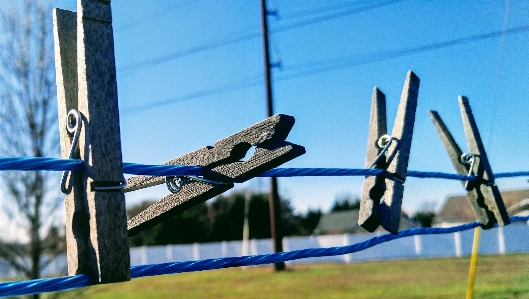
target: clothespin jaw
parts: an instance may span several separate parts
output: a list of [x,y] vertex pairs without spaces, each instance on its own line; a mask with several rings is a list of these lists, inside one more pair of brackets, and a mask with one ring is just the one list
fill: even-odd
[[468,100],[466,97],[461,96],[458,98],[470,154],[463,154],[444,122],[436,111],[430,111],[430,116],[454,166],[457,173],[465,175],[474,175],[478,178],[472,182],[461,182],[467,191],[467,197],[472,208],[476,218],[483,228],[492,228],[496,222],[499,226],[508,225],[510,221],[498,188],[495,184],[493,173],[491,168]]
[[[54,11],[55,62],[56,61],[59,120],[61,136],[61,150],[63,157],[69,152],[83,160],[85,169],[82,173],[65,175],[63,189],[68,193],[65,198],[66,214],[66,234],[68,265],[69,274],[90,274],[95,281],[102,283],[118,282],[130,280],[130,261],[124,196],[122,192],[122,162],[116,77],[110,3],[110,0],[78,0],[78,13],[58,9]],[[72,122],[77,124],[73,138],[65,131],[73,127]],[[78,150],[73,141],[78,139]]]
[[[282,164],[305,153],[304,147],[285,141],[294,123],[294,118],[287,115],[277,114],[262,121],[244,130],[216,142],[213,147],[205,147],[164,163],[168,165],[176,164],[185,165],[200,165],[206,169],[202,177],[169,177],[135,176],[128,179],[124,192],[132,191],[164,183],[165,181],[174,193],[167,195],[128,221],[129,236],[132,236],[169,218],[230,189],[237,183],[243,182],[259,174]],[[252,146],[256,147],[252,156],[246,161],[240,161]]]
[[[406,177],[414,126],[420,80],[413,72],[408,71],[391,136],[385,136],[386,127],[385,97],[376,87],[373,94],[366,161],[366,167],[384,169],[388,171],[374,178],[368,177],[364,182],[358,223],[365,229],[372,232],[380,225],[389,232],[397,234],[400,222],[402,199]],[[388,156],[383,156],[387,149]]]
[[[386,157],[379,156],[383,154],[383,147],[379,146],[379,141],[381,137],[387,134],[386,101],[385,95],[376,86],[373,91],[370,117],[369,132],[367,146],[367,150],[365,164],[366,169],[370,168],[387,169],[387,164]],[[372,233],[380,224],[380,216],[378,212],[378,206],[383,195],[386,189],[384,175],[366,177],[363,184],[361,203],[359,214],[359,225]]]
[[[78,109],[77,62],[77,16],[76,12],[56,8],[53,12],[55,48],[55,56],[57,91],[59,132],[60,134],[61,158],[80,158],[78,146],[74,147],[73,141],[75,137],[66,130],[69,122],[68,117],[70,111]],[[71,172],[69,176],[65,173],[61,182],[61,188],[67,193],[64,200],[66,213],[65,222],[65,231],[67,247],[68,267],[68,275],[74,275],[84,273],[90,273],[89,230],[87,226],[89,215],[83,183],[83,174],[79,172]]]

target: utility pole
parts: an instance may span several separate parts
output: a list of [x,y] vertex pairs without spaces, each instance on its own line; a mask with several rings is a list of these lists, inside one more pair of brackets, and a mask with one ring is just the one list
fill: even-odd
[[[269,117],[274,114],[273,107],[273,96],[271,78],[271,69],[273,66],[270,61],[270,52],[268,30],[268,16],[270,13],[266,7],[266,0],[260,0],[261,12],[264,61],[264,69],[266,88],[267,112]],[[281,229],[281,217],[277,178],[273,177],[271,180],[271,184],[269,196],[270,221],[271,229],[271,237],[274,243],[274,252],[283,252],[282,240],[283,236]],[[277,271],[285,270],[285,266],[284,262],[274,264],[276,272]]]

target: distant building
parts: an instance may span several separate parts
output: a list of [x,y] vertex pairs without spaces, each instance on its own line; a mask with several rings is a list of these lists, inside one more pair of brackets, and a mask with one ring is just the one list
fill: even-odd
[[[443,207],[439,213],[436,215],[433,226],[444,227],[451,226],[476,221],[475,216],[469,202],[466,194],[462,195],[451,196],[447,198]],[[518,190],[509,190],[500,192],[505,205],[510,216],[519,215],[529,215],[529,189],[520,189]]]
[[[359,210],[350,210],[348,211],[333,212],[331,213],[322,215],[318,224],[314,231],[314,235],[322,235],[343,234],[347,233],[349,234],[370,233],[358,225],[358,220]],[[402,214],[400,224],[400,229],[405,229],[418,227],[417,223]],[[386,232],[383,228],[379,227],[375,232]]]

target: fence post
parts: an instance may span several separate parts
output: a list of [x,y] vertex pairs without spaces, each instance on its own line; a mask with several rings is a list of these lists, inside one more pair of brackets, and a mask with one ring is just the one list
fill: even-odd
[[[343,234],[343,246],[348,246],[349,244],[349,235],[347,234]],[[344,257],[344,262],[346,263],[350,263],[352,258],[352,254],[345,254]]]
[[222,241],[221,244],[221,249],[222,257],[227,257],[228,253],[226,252],[228,252],[227,243],[226,241]]
[[501,254],[505,254],[506,249],[505,246],[504,229],[504,227],[503,226],[499,226],[497,232],[498,230],[498,239],[499,253]]
[[283,252],[284,251],[288,251],[290,250],[289,243],[289,239],[288,237],[284,237],[282,241]]
[[250,243],[251,255],[257,255],[258,253],[258,251],[256,239],[251,239]]
[[167,246],[166,244],[166,256],[167,262],[173,262],[174,257],[173,256],[173,246],[172,244],[168,244]]
[[420,236],[419,235],[415,235],[414,238],[414,240],[415,252],[418,257],[422,252],[422,241]]
[[146,245],[142,245],[140,249],[140,263],[143,264],[148,264],[148,258],[147,254],[148,248]]
[[194,243],[193,246],[193,256],[194,260],[199,260],[200,258],[200,250],[199,245],[201,244],[197,243]]
[[455,232],[454,235],[454,240],[455,252],[457,257],[461,257],[462,256],[461,241],[461,236],[460,232]]
[[[285,252],[290,251],[289,240],[289,238],[287,237],[283,237],[282,240],[282,252]],[[286,265],[287,265],[291,263],[290,261],[287,261],[283,263]]]

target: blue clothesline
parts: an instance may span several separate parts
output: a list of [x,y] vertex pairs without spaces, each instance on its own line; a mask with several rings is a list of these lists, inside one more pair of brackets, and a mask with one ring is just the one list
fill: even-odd
[[[480,223],[474,222],[450,228],[417,228],[400,231],[397,235],[387,234],[375,237],[366,241],[347,246],[324,248],[313,248],[272,254],[181,262],[137,266],[131,267],[131,278],[137,278],[147,276],[199,271],[242,266],[262,265],[312,257],[334,256],[357,252],[385,242],[409,236],[429,234],[445,234],[476,228]],[[0,297],[16,296],[73,289],[96,284],[89,275],[77,275],[65,277],[0,283]],[[82,171],[84,167],[83,161],[79,159],[64,159],[33,157],[16,157],[12,158],[0,157],[0,171],[4,170],[25,171],[33,170],[40,171]],[[263,173],[259,177],[331,176],[373,176],[382,174],[386,171],[382,169],[321,168],[276,168]],[[177,175],[192,175],[199,176],[203,174],[204,168],[199,166],[173,165],[147,165],[132,163],[123,163],[123,172],[127,174],[159,176]],[[475,180],[477,176],[470,176],[437,172],[408,171],[406,176],[421,178],[438,178],[454,180]],[[495,178],[525,176],[529,176],[529,171],[520,171],[516,172],[496,173]],[[528,217],[511,217],[511,222],[528,221]]]
[[[387,234],[377,236],[365,241],[346,246],[323,248],[313,248],[270,254],[212,259],[156,264],[141,265],[131,267],[131,279],[149,276],[183,273],[234,267],[261,265],[315,257],[334,256],[358,252],[386,242],[401,238],[418,235],[445,234],[469,230],[480,225],[476,222],[446,228],[416,228],[399,231],[397,235]],[[11,282],[0,283],[0,297],[19,296],[46,292],[61,291],[79,288],[96,284],[89,275],[83,274],[82,275]],[[529,216],[514,216],[510,218],[512,223],[529,221]]]
[[[30,170],[53,171],[80,171],[84,169],[83,161],[79,159],[65,159],[32,157],[0,157],[0,171],[5,170],[27,171]],[[342,168],[276,168],[258,175],[258,177],[288,177],[311,176],[376,176],[386,171],[382,169],[364,169]],[[187,175],[202,175],[204,168],[199,166],[173,165],[148,165],[133,163],[123,163],[123,172],[127,174],[140,175],[163,176],[174,175],[172,176]],[[471,181],[477,178],[475,176],[471,176],[438,172],[408,171],[406,176],[421,178],[434,178],[454,180],[464,180]],[[525,176],[529,176],[529,171],[518,171],[516,172],[496,173],[494,177],[499,178]]]

